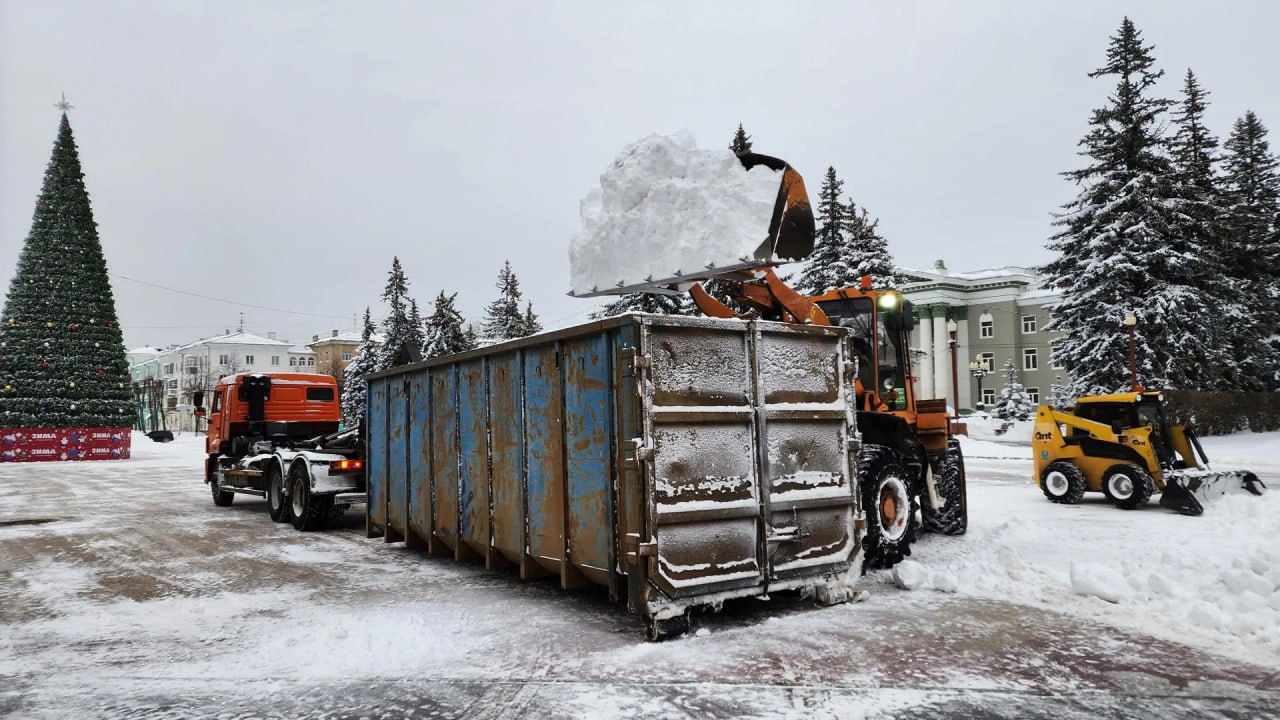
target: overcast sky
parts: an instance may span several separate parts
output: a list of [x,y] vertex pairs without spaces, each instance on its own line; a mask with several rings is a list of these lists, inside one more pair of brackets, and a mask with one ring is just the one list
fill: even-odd
[[282,313],[199,299],[112,277],[128,346],[186,341],[234,327],[243,311],[247,329],[297,340],[352,326],[351,315],[375,307],[392,255],[399,255],[424,312],[440,289],[457,293],[464,314],[480,316],[503,259],[509,257],[534,308],[550,326],[583,320],[595,301],[568,298],[568,240],[578,227],[578,203],[622,146],[648,134],[690,130],[703,147],[724,147],[742,121],[759,151],[783,157],[807,176],[813,194],[827,165],[835,165],[850,196],[877,217],[899,264],[925,267],[942,257],[952,270],[1044,262],[1052,211],[1076,193],[1057,173],[1080,165],[1074,154],[1092,108],[1102,103],[1115,83],[1089,79],[1125,12],[1133,18],[1167,74],[1161,91],[1174,98],[1188,66],[1212,94],[1208,122],[1221,138],[1247,108],[1280,134],[1280,3],[1268,2],[696,2],[236,2],[0,0],[0,282],[7,289],[56,135],[58,94],[65,90],[109,270],[118,276],[220,298],[329,317]]

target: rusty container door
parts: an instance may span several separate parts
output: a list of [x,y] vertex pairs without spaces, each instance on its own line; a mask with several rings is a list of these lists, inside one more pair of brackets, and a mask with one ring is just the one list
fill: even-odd
[[459,364],[458,411],[460,473],[459,491],[461,544],[458,555],[459,559],[473,555],[488,559],[490,542],[488,407],[487,402],[487,358],[481,358]]
[[529,554],[538,567],[561,579],[562,586],[569,587],[577,576],[569,572],[565,557],[565,461],[563,449],[563,389],[560,379],[560,353],[555,343],[529,347],[524,352],[524,430],[527,474],[526,489],[526,502]]
[[615,558],[615,529],[612,492],[613,424],[614,398],[612,394],[612,346],[608,334],[600,334],[565,341],[563,351],[565,362],[565,417],[564,422],[567,481],[569,562],[586,578],[598,584],[611,585]]
[[408,421],[407,427],[409,462],[408,489],[408,528],[405,541],[410,547],[430,549],[432,532],[431,438],[430,433],[430,375],[427,369],[418,369],[409,376]]
[[689,326],[654,324],[646,330],[642,345],[649,362],[646,443],[652,449],[650,510],[652,542],[656,540],[656,556],[650,570],[651,583],[673,599],[762,586],[766,578],[755,419],[751,337],[746,323],[705,323]]
[[459,507],[458,482],[459,475],[457,397],[458,381],[456,365],[446,365],[431,368],[430,415],[431,473],[434,491],[434,537],[444,546],[440,550],[456,551],[461,546],[458,539]]
[[517,351],[492,357],[489,361],[489,394],[488,398],[491,444],[492,531],[494,555],[490,567],[503,560],[523,568],[525,555],[524,466],[524,433],[522,353]]
[[388,444],[389,422],[387,402],[387,389],[389,381],[383,377],[368,382],[366,422],[367,488],[366,533],[370,538],[383,534],[386,526],[386,501],[388,489]]
[[409,459],[408,438],[410,431],[408,415],[407,381],[402,375],[387,379],[388,431],[387,466],[388,488],[385,542],[394,542],[403,540],[407,531]]
[[849,419],[853,417],[852,393],[844,394],[842,372],[841,337],[818,330],[766,325],[757,333],[755,358],[758,370],[760,433],[766,451],[762,463],[766,475],[770,580],[775,583],[844,569],[859,542],[855,533],[856,481],[850,467],[850,457],[856,455],[856,442],[850,437]]

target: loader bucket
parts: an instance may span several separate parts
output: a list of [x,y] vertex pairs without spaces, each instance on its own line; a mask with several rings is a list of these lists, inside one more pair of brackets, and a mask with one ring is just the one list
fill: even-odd
[[1227,494],[1244,492],[1259,496],[1267,489],[1265,485],[1253,472],[1232,470],[1228,471],[1217,471],[1198,469],[1173,470],[1165,477],[1165,488],[1161,496],[1160,505],[1184,514],[1199,515],[1203,513],[1203,505]]
[[763,165],[775,171],[782,171],[783,175],[769,228],[768,237],[754,253],[755,257],[761,259],[775,258],[785,261],[797,261],[807,259],[815,247],[816,225],[803,179],[799,173],[779,158],[755,153],[743,153],[738,156],[742,165],[749,170],[758,165]]

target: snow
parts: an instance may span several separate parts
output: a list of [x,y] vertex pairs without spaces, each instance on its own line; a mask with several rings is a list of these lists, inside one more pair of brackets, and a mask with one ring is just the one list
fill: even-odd
[[719,269],[757,265],[771,258],[755,256],[767,237],[782,174],[759,165],[748,172],[729,149],[699,150],[691,134],[682,132],[672,136],[651,135],[627,146],[600,177],[599,186],[590,190],[581,203],[582,228],[570,242],[571,287],[574,295],[619,292],[621,288],[649,284],[668,284],[707,276],[709,265]]

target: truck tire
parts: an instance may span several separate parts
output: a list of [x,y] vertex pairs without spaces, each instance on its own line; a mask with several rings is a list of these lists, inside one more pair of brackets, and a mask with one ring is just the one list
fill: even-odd
[[1046,466],[1041,475],[1040,484],[1044,495],[1052,502],[1062,504],[1077,504],[1082,500],[1086,487],[1085,479],[1081,470],[1071,463],[1066,461],[1056,461]]
[[1140,466],[1130,463],[1120,463],[1111,467],[1103,474],[1102,481],[1103,493],[1117,508],[1129,510],[1147,504],[1154,490],[1154,482],[1150,474]]
[[219,483],[219,471],[215,468],[210,473],[209,484],[214,504],[220,507],[226,507],[232,505],[235,493],[222,490]]
[[944,500],[944,507],[935,511],[928,502],[921,502],[922,516],[922,526],[925,531],[954,536],[963,535],[967,530],[967,490],[963,454],[958,440],[953,438],[948,443],[948,447],[935,478],[938,495]]
[[290,503],[284,492],[284,483],[279,466],[273,462],[267,470],[267,496],[270,518],[275,522],[281,523],[290,521]]
[[911,475],[897,453],[890,448],[878,445],[863,445],[860,455],[858,466],[864,512],[867,520],[867,532],[864,539],[865,567],[890,568],[909,555],[917,533],[917,492],[913,485]]
[[675,617],[663,619],[658,619],[652,616],[647,616],[645,620],[646,624],[646,639],[652,642],[658,642],[678,637],[685,634],[689,630],[690,622],[687,612]]
[[307,531],[322,529],[330,522],[333,505],[333,495],[319,495],[311,493],[309,473],[303,463],[295,463],[290,469],[288,477],[289,481],[289,496],[291,521],[296,530]]

